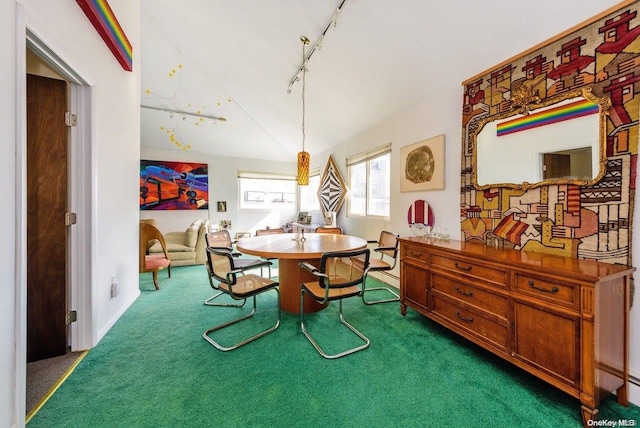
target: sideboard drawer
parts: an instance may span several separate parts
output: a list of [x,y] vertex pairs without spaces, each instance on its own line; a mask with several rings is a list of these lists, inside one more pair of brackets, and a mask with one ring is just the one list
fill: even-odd
[[561,305],[577,309],[579,302],[579,289],[577,284],[573,284],[560,282],[547,278],[541,277],[535,277],[530,275],[519,273],[515,273],[515,289],[520,292]]
[[433,307],[432,312],[446,319],[459,327],[472,333],[479,338],[506,352],[508,344],[508,322],[503,324],[488,318],[479,311],[472,311],[457,305],[434,294],[432,297]]
[[508,271],[490,267],[482,264],[477,264],[463,259],[459,259],[433,254],[431,261],[431,265],[446,269],[458,273],[479,278],[500,286],[506,287],[508,279]]
[[404,257],[405,257],[417,260],[424,262],[428,262],[429,258],[429,252],[423,249],[407,246],[404,250]]
[[438,274],[434,273],[432,279],[432,289],[480,308],[503,318],[507,319],[507,298],[502,295],[488,292],[481,288],[465,283],[460,282]]

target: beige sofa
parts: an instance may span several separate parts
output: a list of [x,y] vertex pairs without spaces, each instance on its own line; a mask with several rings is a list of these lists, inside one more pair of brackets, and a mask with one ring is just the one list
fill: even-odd
[[[195,220],[185,231],[177,232],[167,232],[164,236],[168,252],[171,259],[171,266],[179,266],[204,264],[206,259],[206,243],[205,236],[208,230],[209,224],[208,220]],[[157,241],[149,250],[150,253],[162,253],[162,248]]]

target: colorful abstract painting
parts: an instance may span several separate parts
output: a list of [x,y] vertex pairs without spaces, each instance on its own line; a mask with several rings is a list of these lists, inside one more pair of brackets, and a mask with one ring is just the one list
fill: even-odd
[[208,165],[200,163],[174,162],[163,161],[141,160],[140,167],[140,210],[185,210],[208,209]]

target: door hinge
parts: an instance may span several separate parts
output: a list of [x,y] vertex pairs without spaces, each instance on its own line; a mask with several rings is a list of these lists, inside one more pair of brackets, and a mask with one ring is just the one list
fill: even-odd
[[77,321],[77,311],[73,310],[72,311],[68,311],[66,315],[66,323],[67,325]]
[[65,213],[65,224],[66,226],[70,226],[76,224],[77,218],[77,217],[76,213]]
[[69,112],[65,112],[65,122],[66,126],[71,127],[76,126],[77,124],[77,115]]

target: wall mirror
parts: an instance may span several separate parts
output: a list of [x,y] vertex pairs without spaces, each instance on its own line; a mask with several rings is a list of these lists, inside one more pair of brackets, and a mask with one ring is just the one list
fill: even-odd
[[512,111],[485,118],[471,135],[473,171],[472,178],[474,186],[479,190],[494,187],[506,187],[524,189],[547,184],[566,184],[589,185],[599,180],[605,174],[606,119],[611,103],[609,98],[593,96],[590,88],[569,92],[540,101],[529,87],[524,85],[512,95]]

